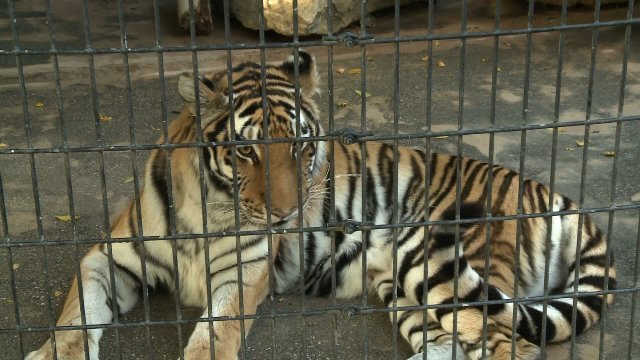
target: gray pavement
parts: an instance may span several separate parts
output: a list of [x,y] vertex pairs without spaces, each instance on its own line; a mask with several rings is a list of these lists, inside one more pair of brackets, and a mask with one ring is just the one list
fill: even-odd
[[[61,242],[43,252],[42,247],[26,246],[0,249],[0,359],[19,359],[21,350],[32,351],[48,336],[44,333],[25,333],[21,339],[3,330],[16,326],[16,309],[21,327],[48,325],[50,309],[57,315],[74,272],[76,259],[87,247],[69,245],[69,239],[99,239],[105,232],[100,173],[103,158],[109,211],[134,194],[131,154],[123,152],[105,152],[102,158],[98,153],[74,153],[69,156],[73,200],[78,217],[75,228],[55,216],[69,214],[69,198],[63,154],[41,154],[34,156],[41,222],[36,218],[30,156],[0,154],[0,164],[8,230],[2,241],[39,241],[39,230],[45,239]],[[258,319],[246,340],[246,358],[308,359],[361,359],[365,351],[370,359],[391,359],[396,346],[398,359],[410,357],[410,350],[401,338],[395,341],[387,315],[381,313],[348,317],[338,311],[319,316]],[[162,130],[162,90],[156,54],[133,54],[129,57],[132,101],[129,105],[122,55],[95,55],[98,113],[105,116],[100,123],[103,143],[117,145],[130,144],[129,119],[133,119],[136,143],[154,142]],[[522,124],[541,124],[554,122],[559,33],[533,34],[527,111],[523,107],[527,44],[526,35],[504,36],[499,39],[499,71],[497,75],[495,121],[497,126],[514,126]],[[433,66],[431,123],[433,131],[455,130],[460,118],[466,130],[490,127],[493,38],[467,40],[465,52],[463,114],[459,114],[460,40],[438,41],[433,48]],[[602,154],[615,148],[615,123],[590,126],[584,198],[586,208],[640,203],[639,121],[622,123],[620,149],[614,158]],[[599,31],[590,118],[598,119],[616,116],[621,107],[623,116],[640,116],[640,50],[635,40],[640,34],[637,25],[632,31],[623,107],[619,106],[624,27],[603,28]],[[40,149],[64,145],[51,58],[47,56],[23,56],[32,146]],[[89,58],[85,55],[59,56],[64,121],[70,146],[94,146],[97,142],[91,95]],[[561,123],[586,119],[592,33],[590,29],[566,31],[558,118]],[[334,73],[335,128],[359,127],[362,103],[354,90],[360,89],[360,76],[347,71],[360,66],[361,49],[335,48],[334,70],[327,70],[327,48],[309,48],[317,57],[323,80],[320,101],[323,114],[328,114],[327,71]],[[418,41],[400,45],[399,101],[399,132],[408,133],[425,129],[427,109],[427,43]],[[603,324],[576,339],[576,356],[581,359],[597,359],[601,338],[604,359],[640,358],[640,337],[630,338],[632,295],[618,295]],[[148,332],[140,326],[106,331],[101,346],[101,358],[147,359],[147,338],[151,345],[154,359],[177,359],[181,340],[184,345],[192,326],[183,326],[180,339],[177,326],[152,326]],[[367,45],[367,126],[376,134],[389,134],[393,129],[394,44]],[[521,153],[524,144],[524,174],[548,184],[551,170],[552,132],[548,130],[498,133],[495,137],[495,162],[519,170]],[[10,147],[27,147],[21,94],[15,56],[0,56],[0,142]],[[619,288],[633,287],[636,268],[639,211],[617,211],[609,230],[607,213],[594,215],[597,224],[610,235],[619,274]],[[582,167],[584,126],[561,128],[557,141],[556,190],[578,201]],[[116,2],[89,1],[93,47],[119,47],[120,41]],[[155,45],[152,2],[131,0],[125,3],[129,47],[151,47]],[[54,1],[55,26],[59,48],[83,47],[85,41],[80,8],[69,0]],[[191,68],[191,52],[176,52],[163,55],[167,94],[166,107],[170,118],[181,106],[175,87],[177,73]],[[44,17],[19,19],[21,48],[40,49],[49,47]],[[260,307],[261,313],[307,309],[327,309],[334,301],[290,296],[278,297]],[[188,45],[191,41],[175,24],[175,13],[170,0],[161,2],[161,43],[166,46]],[[426,6],[421,3],[401,8],[401,35],[417,35],[426,33]],[[436,7],[434,33],[459,32],[459,2],[443,2]],[[151,320],[176,319],[176,309],[171,295],[161,294],[149,300]],[[489,159],[489,134],[463,136],[462,153],[478,158]],[[378,37],[393,36],[393,13],[383,12],[369,16],[369,30]],[[480,3],[469,10],[469,31],[492,31],[494,23]],[[224,69],[226,61],[225,51],[198,52],[200,70]],[[556,8],[536,8],[534,26],[559,25],[560,11]],[[526,27],[526,9],[516,7],[502,22],[503,29]],[[256,43],[259,35],[232,24],[232,42]],[[221,16],[217,16],[213,35],[194,39],[199,45],[224,41]],[[0,48],[14,48],[8,20],[0,19]],[[569,24],[591,22],[592,9],[570,9]],[[456,137],[432,140],[433,150],[456,153]],[[624,18],[627,10],[622,7],[603,8],[602,21]],[[569,343],[549,347],[549,359],[568,358]],[[20,0],[17,11],[42,11],[45,5],[31,0]],[[248,59],[258,60],[258,51],[244,50],[232,53],[234,63]],[[141,305],[120,321],[134,323],[145,319]],[[267,59],[274,61],[288,56],[288,49],[268,49]],[[618,160],[614,198],[610,200],[613,161]],[[134,160],[141,171],[148,153],[139,150]],[[193,309],[180,309],[182,318],[195,318],[199,312]],[[10,280],[15,279],[18,304],[14,303]],[[286,41],[280,36],[268,34],[267,41]],[[424,140],[405,141],[420,146]],[[634,327],[640,323],[638,308]],[[342,74],[335,73],[338,68],[348,69]],[[373,298],[370,305],[381,307]],[[358,24],[348,30],[358,32]]]

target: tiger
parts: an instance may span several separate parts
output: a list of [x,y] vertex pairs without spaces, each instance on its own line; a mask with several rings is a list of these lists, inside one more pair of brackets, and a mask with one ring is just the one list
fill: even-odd
[[[321,87],[315,57],[300,49],[297,62],[293,58],[263,67],[252,61],[239,64],[230,71],[179,75],[178,92],[184,101],[184,110],[168,125],[168,137],[157,140],[160,146],[149,153],[139,202],[131,201],[109,228],[112,241],[95,245],[83,258],[56,325],[54,347],[49,339],[41,348],[26,355],[27,360],[51,359],[55,350],[58,359],[99,358],[100,325],[112,323],[114,315],[128,312],[141,296],[143,281],[150,287],[165,287],[179,294],[181,304],[204,309],[183,351],[185,359],[237,359],[244,332],[249,330],[258,306],[271,294],[302,292],[311,296],[351,299],[367,291],[375,292],[415,354],[450,359],[455,348],[468,359],[535,359],[542,355],[541,343],[564,342],[597,324],[603,310],[613,302],[616,273],[606,236],[586,214],[579,215],[577,203],[534,180],[524,179],[511,169],[470,158],[373,141],[349,143],[326,135],[315,98]],[[354,232],[337,224],[361,224]],[[537,301],[547,290],[553,297]],[[535,297],[526,301],[513,301],[514,297]],[[203,237],[203,229],[218,236]],[[555,212],[546,218],[536,214]],[[516,220],[515,214],[531,215]],[[549,271],[545,290],[545,268]],[[203,146],[178,146],[197,143]]]

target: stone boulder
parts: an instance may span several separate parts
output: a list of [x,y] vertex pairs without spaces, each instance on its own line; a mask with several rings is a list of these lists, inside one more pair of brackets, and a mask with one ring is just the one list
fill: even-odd
[[[260,5],[259,1],[263,1],[265,21],[265,30],[272,30],[284,35],[293,36],[293,0],[230,0],[230,7],[233,14],[245,27],[255,30],[259,29],[259,17]],[[298,35],[327,34],[327,0],[298,0]],[[354,22],[360,20],[360,0],[332,0],[333,8],[333,31],[336,32]],[[367,0],[367,13],[385,8],[394,7],[394,0]],[[400,0],[402,5],[413,1],[411,0]]]

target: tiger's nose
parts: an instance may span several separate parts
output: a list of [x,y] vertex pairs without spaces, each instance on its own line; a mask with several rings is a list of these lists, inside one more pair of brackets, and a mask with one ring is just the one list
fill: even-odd
[[277,207],[272,208],[271,214],[281,219],[285,219],[286,218],[292,214],[297,210],[297,205],[295,205],[287,209],[284,209]]

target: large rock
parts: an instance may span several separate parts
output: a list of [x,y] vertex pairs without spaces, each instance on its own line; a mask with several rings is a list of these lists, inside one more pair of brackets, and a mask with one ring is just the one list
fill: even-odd
[[[293,36],[293,0],[231,0],[230,4],[231,10],[236,18],[246,27],[253,29],[259,29],[259,1],[263,1],[265,21],[265,30],[272,30],[284,35]],[[298,0],[298,35],[327,34],[327,0]],[[336,32],[355,21],[360,20],[360,0],[331,0],[333,7],[333,31]],[[394,6],[394,0],[367,0],[367,12],[370,12]],[[406,4],[413,0],[400,0],[401,4]]]

